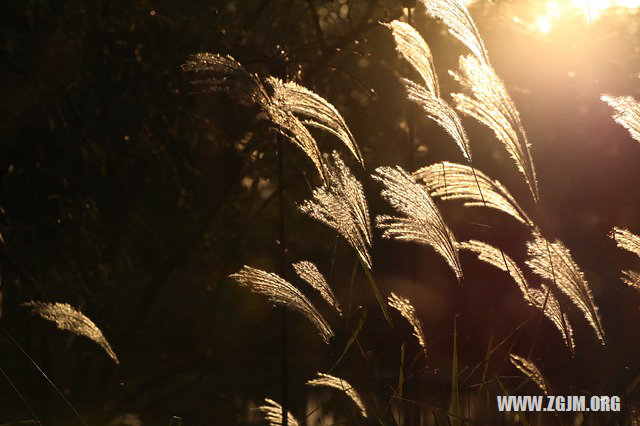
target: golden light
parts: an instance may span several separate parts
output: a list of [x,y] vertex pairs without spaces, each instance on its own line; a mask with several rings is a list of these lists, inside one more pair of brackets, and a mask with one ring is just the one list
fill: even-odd
[[544,35],[549,34],[555,27],[566,24],[566,19],[582,15],[587,24],[591,24],[598,20],[608,13],[633,13],[640,9],[640,0],[550,0],[532,9],[525,10],[522,8],[517,12],[519,16],[513,16],[513,22],[522,27],[527,31]]

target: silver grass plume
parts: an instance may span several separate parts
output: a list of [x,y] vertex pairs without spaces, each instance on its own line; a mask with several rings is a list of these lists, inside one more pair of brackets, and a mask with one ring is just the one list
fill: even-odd
[[567,315],[563,313],[559,302],[551,292],[547,286],[541,284],[540,288],[529,288],[529,298],[530,304],[539,309],[544,309],[543,313],[554,325],[561,335],[572,356],[575,352],[575,345],[573,337],[573,331]]
[[640,257],[640,236],[636,235],[632,233],[628,230],[617,227],[614,227],[608,235],[615,240],[618,247],[626,250]]
[[[283,410],[281,405],[273,400],[268,398],[265,398],[263,405],[256,407],[255,410],[263,413],[265,420],[268,421],[270,426],[278,426],[282,425],[283,414]],[[287,412],[287,421],[288,425],[293,426],[298,426],[299,424],[296,418],[289,412]]]
[[321,274],[316,265],[308,261],[303,261],[292,264],[299,277],[319,292],[325,301],[331,305],[342,316],[342,311],[336,298],[329,285],[323,275]]
[[263,110],[267,113],[271,122],[275,125],[278,132],[297,146],[312,160],[320,176],[325,179],[322,157],[321,153],[315,140],[309,131],[300,120],[291,113],[282,107],[282,105],[275,103],[268,97],[262,105]]
[[523,273],[515,261],[508,256],[501,250],[486,243],[475,240],[472,240],[460,243],[459,249],[471,251],[477,254],[479,259],[508,273],[516,283],[526,302],[530,305],[538,309],[543,310],[543,314],[553,323],[560,333],[569,351],[573,354],[574,350],[573,334],[571,326],[566,315],[562,313],[559,303],[552,293],[548,292],[548,288],[542,284],[540,290],[529,286]]
[[273,90],[272,99],[279,107],[294,114],[307,117],[309,118],[303,122],[305,124],[320,128],[336,136],[352,153],[363,166],[364,162],[358,146],[352,134],[343,118],[334,106],[321,96],[302,86],[294,82],[284,82],[281,80],[270,76],[267,81]]
[[519,370],[523,373],[541,389],[545,395],[549,395],[549,388],[541,372],[533,362],[529,360],[514,354],[510,354],[510,359],[512,364]]
[[400,167],[395,168],[389,167],[378,167],[373,177],[385,186],[381,194],[393,207],[404,216],[393,216],[383,215],[377,217],[377,226],[383,230],[383,237],[415,242],[433,247],[446,260],[459,280],[463,276],[458,253],[457,242],[453,234],[444,221],[428,192]]
[[298,289],[278,275],[244,265],[239,272],[230,275],[239,285],[249,288],[252,292],[265,295],[271,303],[300,313],[312,322],[319,332],[325,343],[329,343],[329,341],[334,335],[329,325],[317,310],[306,297]]
[[604,333],[598,309],[594,302],[592,294],[581,270],[572,258],[568,249],[559,241],[551,243],[542,237],[538,231],[534,231],[532,241],[527,242],[527,251],[530,258],[525,262],[534,272],[544,278],[552,281],[583,313],[588,322],[594,330],[599,341],[604,344]]
[[473,97],[458,93],[452,94],[458,110],[463,113],[473,117],[494,131],[496,137],[504,146],[515,162],[520,172],[524,175],[535,201],[539,199],[537,182],[535,170],[526,134],[522,126],[519,114],[501,79],[497,76],[492,67],[472,56],[460,57],[459,67],[462,74],[450,72],[455,79],[465,88],[472,93]]
[[622,271],[624,276],[623,275],[622,281],[627,285],[638,290],[640,290],[640,274],[634,271],[629,270]]
[[397,310],[410,324],[413,328],[414,334],[426,355],[426,340],[421,321],[418,318],[414,307],[407,298],[401,297],[392,292],[390,296],[388,297],[389,305]]
[[66,330],[78,335],[84,336],[101,346],[111,359],[118,365],[119,361],[115,353],[100,329],[96,326],[94,322],[84,315],[84,314],[65,303],[49,303],[32,301],[24,304],[24,306],[31,308],[32,312],[47,320],[54,322],[60,330]]
[[256,76],[249,73],[239,62],[229,55],[223,56],[218,54],[202,53],[198,53],[191,56],[190,58],[182,67],[183,71],[200,72],[209,72],[213,74],[213,77],[202,80],[196,80],[194,83],[213,92],[225,92],[239,101],[246,103],[253,103],[262,104],[267,96],[262,85]]
[[396,45],[396,49],[413,67],[419,74],[423,80],[429,92],[436,98],[440,98],[440,92],[436,73],[431,52],[427,44],[417,30],[409,24],[398,20],[395,20],[389,23],[383,23],[384,26],[391,29]]
[[426,10],[427,14],[433,18],[442,20],[449,30],[452,35],[469,48],[474,55],[483,63],[489,65],[489,58],[482,39],[470,14],[466,6],[462,0],[421,0]]
[[317,378],[307,381],[306,384],[312,386],[322,386],[334,388],[343,392],[356,404],[359,409],[361,414],[364,418],[368,418],[366,409],[359,394],[356,391],[346,380],[328,374],[317,372]]
[[487,175],[469,166],[445,161],[421,168],[411,175],[418,181],[422,181],[432,197],[447,200],[465,200],[464,206],[486,206],[504,212],[519,221],[529,226],[533,226],[532,222],[510,193],[499,181],[490,179]]
[[403,78],[402,81],[406,88],[409,99],[415,102],[424,109],[428,117],[432,119],[450,135],[458,146],[467,160],[471,161],[471,154],[468,137],[463,127],[459,117],[453,108],[442,99],[438,97],[424,87],[415,83],[410,80]]
[[495,247],[483,242],[475,240],[471,240],[459,243],[459,249],[466,250],[476,253],[481,261],[485,262],[499,269],[508,273],[516,283],[526,301],[530,303],[529,296],[530,290],[523,273],[515,261],[514,261],[501,250]]
[[605,102],[614,109],[615,112],[613,116],[614,120],[628,130],[634,140],[640,142],[640,103],[630,96],[618,96],[618,97],[606,94],[603,94],[600,99]]
[[354,249],[365,267],[370,270],[372,266],[372,261],[369,251],[372,239],[371,228],[368,207],[362,186],[358,180],[354,177],[337,152],[333,151],[332,160],[326,164],[327,183],[313,191],[313,198],[304,202],[299,207],[302,212],[332,228],[345,239]]

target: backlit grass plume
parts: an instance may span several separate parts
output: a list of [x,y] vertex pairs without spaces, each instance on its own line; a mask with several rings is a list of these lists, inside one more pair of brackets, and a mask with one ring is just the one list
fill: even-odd
[[638,290],[640,290],[640,274],[634,271],[628,270],[624,270],[623,273],[622,281],[627,285]]
[[342,312],[336,298],[323,275],[321,274],[316,265],[308,261],[303,261],[292,264],[298,276],[319,292],[325,301],[335,308],[338,313],[342,316]]
[[49,303],[33,301],[24,304],[24,306],[31,308],[32,312],[47,320],[54,322],[59,329],[70,331],[75,334],[87,337],[102,347],[111,359],[117,364],[119,363],[117,356],[99,328],[87,317],[84,314],[65,303]]
[[628,130],[634,140],[640,142],[640,103],[630,96],[614,96],[606,94],[603,94],[600,99],[605,102],[614,109],[615,112],[613,116],[614,120]]
[[428,14],[433,18],[442,20],[448,28],[450,33],[461,42],[466,45],[477,58],[485,64],[489,65],[489,58],[482,39],[470,14],[466,6],[462,0],[421,0]]
[[640,236],[632,233],[628,230],[617,227],[614,227],[608,235],[615,240],[617,244],[617,246],[630,252],[640,257]]
[[368,417],[366,409],[359,394],[356,391],[346,380],[327,374],[318,372],[316,378],[305,382],[309,385],[315,387],[319,386],[330,387],[343,392],[356,404],[361,414],[364,418]]
[[573,331],[567,315],[563,313],[559,302],[551,292],[547,286],[541,284],[540,288],[529,288],[529,299],[532,306],[543,310],[544,315],[552,322],[561,335],[572,356],[575,352],[575,345],[573,337]]
[[415,242],[433,247],[446,260],[458,279],[462,278],[462,271],[460,263],[456,239],[451,231],[444,221],[434,202],[422,185],[418,184],[405,170],[398,166],[394,167],[378,167],[373,177],[384,185],[381,195],[403,216],[393,216],[383,215],[377,217],[377,226],[383,230],[383,237]]
[[426,354],[426,340],[423,328],[422,323],[418,318],[414,307],[407,298],[401,297],[392,292],[390,296],[388,297],[389,305],[395,309],[409,322],[413,329],[414,334],[423,350]]
[[445,161],[421,168],[411,175],[418,181],[423,182],[432,197],[447,200],[463,200],[465,206],[486,206],[504,212],[519,221],[529,226],[534,226],[526,214],[506,188],[500,182],[491,179],[483,173],[469,166]]
[[294,82],[285,82],[276,78],[270,77],[266,79],[273,91],[271,98],[280,108],[297,115],[308,118],[302,123],[322,129],[336,136],[352,153],[363,166],[364,162],[358,146],[351,132],[345,122],[343,118],[333,105],[319,95],[304,87]]
[[473,117],[494,131],[497,138],[504,146],[515,162],[520,172],[524,175],[535,201],[539,199],[536,175],[527,137],[521,123],[519,114],[504,85],[491,66],[470,55],[460,58],[459,67],[460,73],[450,72],[461,85],[472,94],[472,97],[459,93],[452,94],[458,110],[463,113]]
[[348,242],[358,255],[364,267],[371,269],[372,261],[369,251],[371,246],[371,227],[368,208],[362,185],[352,174],[338,154],[334,150],[331,161],[326,164],[327,183],[313,191],[313,198],[304,202],[299,208],[302,212],[332,228]]
[[440,98],[440,90],[431,52],[427,44],[417,30],[409,24],[398,20],[395,20],[389,23],[381,24],[391,29],[396,45],[397,50],[413,67],[419,74],[424,82],[427,90],[436,98]]
[[[260,411],[264,416],[265,420],[268,421],[270,426],[278,426],[282,425],[283,415],[283,410],[281,405],[273,400],[268,398],[265,398],[263,405],[256,407],[255,411]],[[291,426],[299,426],[299,423],[295,417],[289,412],[287,412],[287,424]]]
[[515,282],[527,302],[529,302],[529,287],[523,273],[516,263],[501,250],[484,242],[473,240],[469,240],[459,244],[460,250],[467,250],[476,253],[480,260],[500,269],[508,273]]
[[242,286],[249,288],[252,292],[264,295],[274,304],[292,310],[299,312],[312,322],[325,342],[326,344],[334,335],[329,325],[317,310],[311,303],[298,289],[278,275],[244,265],[245,266],[238,272],[229,276]]
[[468,250],[477,254],[479,259],[510,274],[511,278],[515,281],[526,302],[530,305],[541,310],[544,308],[543,313],[554,325],[560,333],[567,347],[572,354],[574,353],[574,346],[572,329],[565,314],[562,313],[559,303],[552,293],[548,292],[548,288],[542,284],[540,289],[534,288],[529,286],[522,271],[514,261],[501,250],[486,243],[475,240],[472,240],[460,243],[459,248],[462,250]]
[[334,135],[344,143],[362,165],[363,160],[358,147],[344,120],[332,104],[316,93],[293,82],[286,82],[270,76],[265,79],[266,85],[255,75],[248,72],[240,63],[230,56],[205,53],[199,53],[192,56],[183,66],[185,71],[204,72],[210,74],[209,78],[197,80],[193,83],[204,89],[215,92],[225,92],[242,103],[256,105],[263,111],[277,131],[301,149],[312,161],[321,177],[325,178],[322,156],[315,140],[306,126],[319,128]]
[[604,333],[598,309],[594,302],[590,288],[581,270],[572,258],[568,249],[559,241],[551,243],[546,240],[536,230],[533,241],[527,242],[527,250],[529,257],[526,263],[537,274],[546,279],[550,280],[582,311],[595,333],[599,341],[604,344]]
[[537,386],[542,390],[545,395],[549,394],[550,390],[542,374],[535,364],[531,361],[527,359],[514,354],[510,354],[510,359],[512,364],[519,370],[523,373]]
[[415,83],[410,80],[402,78],[402,81],[406,88],[408,94],[408,98],[416,103],[423,108],[429,118],[433,120],[451,136],[460,149],[467,160],[471,160],[471,154],[468,137],[463,127],[459,117],[453,108],[442,99],[438,97],[424,87]]

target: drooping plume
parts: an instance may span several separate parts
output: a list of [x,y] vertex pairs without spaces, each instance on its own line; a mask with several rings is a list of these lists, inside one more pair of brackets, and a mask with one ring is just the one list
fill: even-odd
[[382,196],[403,216],[391,216],[383,215],[377,217],[377,226],[383,230],[383,237],[415,242],[431,246],[446,260],[458,279],[462,278],[462,270],[460,264],[456,239],[444,221],[440,213],[426,190],[419,184],[405,171],[400,166],[394,167],[378,167],[373,177],[384,185]]
[[617,227],[614,227],[608,235],[615,240],[617,244],[617,246],[630,252],[640,257],[640,236],[632,233],[628,230]]
[[75,334],[84,336],[101,346],[111,359],[117,364],[119,363],[117,356],[99,328],[95,324],[95,323],[83,314],[66,303],[49,303],[32,301],[24,304],[24,306],[31,308],[32,312],[47,320],[54,322],[59,329],[70,331]]
[[299,312],[312,322],[325,342],[326,344],[334,335],[329,325],[317,310],[306,297],[298,289],[278,275],[244,265],[245,266],[238,272],[229,276],[242,286],[249,288],[252,292],[264,295],[274,304],[292,310]]
[[534,239],[527,244],[529,258],[526,263],[537,274],[546,279],[550,280],[582,311],[595,333],[599,341],[604,345],[604,332],[598,310],[594,302],[590,288],[581,270],[572,258],[568,249],[559,241],[551,243],[542,237],[536,230],[533,235]]
[[[255,105],[261,108],[277,131],[305,152],[312,161],[321,177],[325,179],[322,156],[316,142],[305,125],[321,129],[334,135],[342,141],[362,165],[363,160],[359,149],[343,118],[331,103],[312,91],[292,82],[285,82],[269,76],[265,80],[270,90],[267,90],[258,77],[248,72],[240,63],[230,56],[205,53],[194,54],[183,66],[184,71],[205,72],[212,75],[208,78],[193,82],[206,90],[217,92],[224,91],[241,102]],[[298,117],[303,117],[304,121]]]
[[423,108],[429,118],[433,120],[451,136],[460,149],[467,160],[471,160],[471,153],[468,138],[459,117],[453,108],[442,99],[438,97],[424,87],[415,83],[410,80],[402,78],[402,81],[407,90],[408,98],[415,102]]
[[551,292],[547,286],[541,284],[540,288],[529,288],[529,299],[531,304],[538,309],[544,309],[543,313],[554,325],[561,335],[567,347],[573,356],[575,348],[573,336],[573,331],[567,315],[563,313],[559,302]]
[[413,67],[419,74],[423,80],[428,91],[436,98],[440,98],[440,92],[436,73],[431,52],[427,44],[417,30],[409,24],[398,20],[395,20],[391,22],[383,25],[391,29],[396,45],[397,50]]
[[356,391],[346,380],[328,374],[317,372],[317,378],[307,381],[307,385],[314,386],[324,386],[333,388],[343,392],[356,404],[361,414],[365,418],[367,418],[367,411],[360,396]]
[[614,120],[628,130],[634,140],[640,142],[640,103],[630,96],[621,96],[617,97],[611,95],[603,94],[600,99],[605,102],[614,109],[615,112],[613,116]]
[[424,167],[413,173],[413,177],[418,181],[422,181],[432,197],[447,200],[465,200],[464,206],[484,206],[499,210],[513,217],[526,225],[533,226],[532,222],[514,198],[502,184],[496,180],[492,180],[483,173],[469,166],[445,161]]
[[301,86],[294,82],[284,82],[281,80],[270,76],[267,81],[273,90],[272,99],[279,107],[294,114],[306,117],[305,124],[320,128],[336,136],[352,153],[363,166],[364,162],[358,146],[352,134],[343,118],[334,106],[325,99],[319,95],[306,88]]
[[523,373],[535,384],[542,390],[545,395],[549,395],[549,389],[545,379],[540,371],[537,367],[533,362],[529,360],[514,354],[510,354],[510,359],[513,365],[519,370]]
[[465,4],[460,0],[421,0],[427,12],[432,18],[442,20],[449,30],[452,35],[469,48],[478,60],[485,64],[489,65],[489,58],[482,39],[470,14]]
[[313,199],[305,201],[300,207],[301,211],[330,227],[347,240],[357,253],[364,266],[371,270],[372,261],[369,251],[371,244],[371,228],[368,208],[362,185],[351,173],[335,150],[332,156],[332,161],[326,165],[327,184],[313,190]]
[[392,292],[388,299],[390,306],[394,308],[409,322],[413,329],[414,334],[423,350],[426,354],[426,340],[421,321],[418,318],[414,307],[407,298],[401,297]]
[[[281,426],[283,417],[283,410],[281,405],[273,400],[266,397],[262,406],[256,407],[255,411],[260,411],[264,416],[265,420],[268,421],[270,426]],[[288,425],[293,426],[299,426],[299,423],[295,417],[289,412],[287,412],[287,421]]]
[[520,116],[503,83],[490,65],[483,63],[471,55],[460,58],[459,66],[461,74],[450,72],[457,81],[474,96],[472,97],[460,93],[452,94],[458,110],[463,113],[473,117],[494,131],[497,138],[505,147],[515,162],[520,172],[524,175],[535,201],[539,200],[536,174],[527,137],[521,123]]
[[263,104],[267,97],[265,90],[257,77],[251,74],[237,61],[233,57],[207,53],[198,53],[191,56],[190,58],[182,67],[183,71],[198,72],[204,72],[213,74],[210,78],[194,81],[194,84],[206,90],[213,92],[224,92],[234,98],[238,101],[249,104]]
[[495,247],[483,242],[475,240],[471,240],[459,243],[459,248],[463,250],[468,250],[477,254],[480,260],[500,269],[508,273],[516,283],[526,301],[530,303],[529,296],[530,289],[521,270],[515,262],[501,250]]
[[460,243],[459,248],[462,250],[468,250],[477,254],[479,259],[504,271],[508,272],[517,285],[525,300],[530,306],[541,310],[544,308],[543,314],[553,323],[560,333],[567,347],[572,354],[574,353],[574,346],[572,329],[570,324],[566,315],[562,313],[559,303],[552,293],[547,294],[548,288],[542,284],[540,289],[529,286],[523,273],[515,261],[508,256],[501,250],[486,243],[475,240],[472,240]]
[[342,313],[337,300],[329,285],[323,275],[321,274],[316,265],[308,261],[303,261],[293,264],[293,266],[298,276],[319,292],[325,301],[335,308],[338,313],[342,316]]

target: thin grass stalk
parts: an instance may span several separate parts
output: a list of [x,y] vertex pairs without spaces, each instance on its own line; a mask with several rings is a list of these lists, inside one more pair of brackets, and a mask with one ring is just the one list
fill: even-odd
[[[279,273],[282,278],[286,280],[286,240],[285,217],[285,193],[284,170],[284,153],[282,135],[276,135],[277,140],[278,180],[278,225],[279,255]],[[288,426],[288,419],[286,414],[289,410],[288,403],[288,335],[288,325],[287,310],[284,306],[280,308],[281,322],[281,349],[282,353],[281,366],[282,370],[281,374],[282,386],[281,390],[282,394],[282,426]]]

